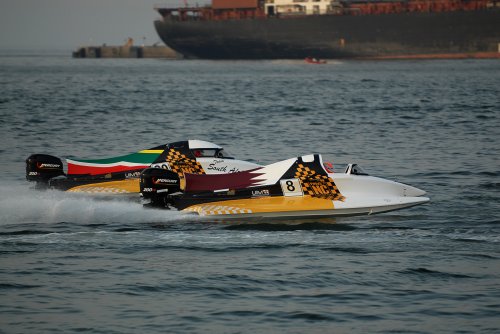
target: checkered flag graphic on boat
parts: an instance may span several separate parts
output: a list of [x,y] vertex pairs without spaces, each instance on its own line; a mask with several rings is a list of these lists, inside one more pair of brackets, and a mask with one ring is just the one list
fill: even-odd
[[299,179],[301,183],[304,193],[313,197],[334,200],[338,200],[343,201],[345,198],[340,192],[334,182],[333,179],[325,175],[320,175],[315,171],[304,165],[299,163],[295,174],[295,178]]
[[186,208],[185,211],[197,212],[200,216],[223,215],[246,214],[252,213],[252,210],[243,208],[229,206],[213,205],[198,205]]
[[185,173],[198,174],[205,174],[204,170],[200,163],[193,159],[187,157],[183,154],[173,148],[171,148],[168,153],[166,159],[170,166],[171,170],[181,176]]

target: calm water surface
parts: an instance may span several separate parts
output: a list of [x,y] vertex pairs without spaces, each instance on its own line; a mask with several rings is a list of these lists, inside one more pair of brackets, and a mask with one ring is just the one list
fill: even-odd
[[[36,56],[7,53],[0,55],[0,333],[207,333],[500,333],[500,62],[496,60],[414,61],[389,62],[333,61],[323,66],[311,66],[298,61],[241,62],[71,59],[65,55]],[[106,201],[52,191],[32,192],[24,177],[24,160],[32,153],[50,153],[61,157],[94,158],[120,155],[174,141],[195,138],[219,143],[239,158],[266,164],[302,154],[320,153],[333,160],[339,171],[346,162],[359,162],[370,174],[407,183],[427,190],[431,204],[391,213],[326,222],[320,221],[247,224],[203,222],[172,212],[142,209],[139,205],[118,199]]]

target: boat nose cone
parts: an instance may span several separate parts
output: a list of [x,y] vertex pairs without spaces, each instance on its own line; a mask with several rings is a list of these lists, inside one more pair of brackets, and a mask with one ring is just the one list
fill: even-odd
[[417,197],[422,196],[426,194],[426,191],[422,190],[418,188],[407,185],[403,185],[403,196],[408,197]]

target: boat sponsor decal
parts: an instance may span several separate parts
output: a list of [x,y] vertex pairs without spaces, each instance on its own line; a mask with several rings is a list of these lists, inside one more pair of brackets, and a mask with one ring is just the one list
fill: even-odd
[[141,171],[136,171],[134,172],[129,172],[125,173],[125,177],[126,179],[135,178],[139,178],[141,174]]
[[153,183],[156,184],[177,184],[179,180],[172,179],[160,178],[153,177],[152,180]]
[[239,168],[235,167],[230,167],[225,159],[216,159],[211,163],[210,163],[206,169],[208,170],[206,171],[214,171],[217,173],[233,173],[238,172],[241,170]]
[[203,168],[199,162],[194,159],[190,158],[173,148],[171,148],[167,154],[166,161],[169,165],[172,171],[176,173],[181,176],[185,173],[196,174],[205,174]]
[[270,196],[270,191],[267,189],[263,189],[261,190],[253,190],[251,194],[252,194],[252,197],[257,197]]
[[320,175],[315,171],[304,165],[299,163],[296,170],[295,177],[300,180],[301,185],[304,193],[313,197],[334,200],[338,200],[343,201],[345,198],[340,192],[335,184],[333,179],[325,175]]
[[61,168],[61,166],[60,164],[42,163],[37,163],[37,168],[42,169],[57,169]]
[[237,207],[221,205],[197,205],[189,207],[184,210],[198,213],[201,216],[221,215],[244,214],[249,214],[253,211],[249,209],[245,209]]
[[207,170],[208,170],[220,172],[226,173],[228,172],[227,170],[228,166],[227,165],[221,166],[225,161],[223,160],[214,160],[212,164],[211,162],[207,168]]
[[298,178],[293,178],[295,179],[286,179],[280,180],[280,183],[283,193],[284,196],[303,196],[303,191],[300,182]]

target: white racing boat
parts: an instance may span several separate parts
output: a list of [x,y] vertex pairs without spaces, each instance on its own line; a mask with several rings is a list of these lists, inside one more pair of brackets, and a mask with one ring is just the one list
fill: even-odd
[[315,154],[286,160],[265,166],[261,166],[245,171],[221,175],[194,174],[188,173],[179,174],[168,170],[152,168],[142,171],[140,185],[142,195],[149,206],[178,210],[192,213],[213,219],[270,218],[307,218],[367,215],[401,209],[429,202],[423,190],[404,184],[368,175],[356,164],[349,164],[343,173],[334,173],[331,165],[323,162],[321,155]]

